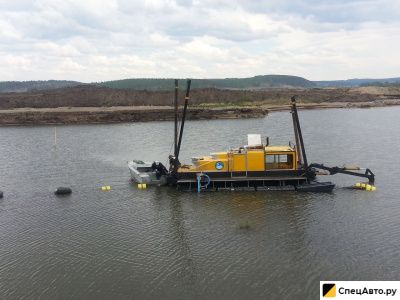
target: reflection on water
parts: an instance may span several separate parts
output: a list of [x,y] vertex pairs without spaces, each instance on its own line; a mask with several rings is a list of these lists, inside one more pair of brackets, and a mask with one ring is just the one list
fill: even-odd
[[[398,251],[400,244],[400,209],[398,204],[399,184],[397,169],[400,158],[377,155],[377,148],[383,153],[391,153],[400,146],[397,137],[400,125],[397,121],[400,107],[365,110],[300,111],[309,160],[330,165],[352,163],[370,167],[376,173],[378,190],[374,193],[342,189],[359,179],[343,176],[322,179],[335,181],[339,187],[331,194],[317,194],[289,192],[251,192],[183,193],[170,188],[153,188],[139,190],[129,182],[126,161],[133,159],[153,160],[166,158],[171,145],[173,124],[169,122],[81,126],[59,126],[57,130],[58,146],[54,148],[54,126],[0,128],[0,187],[6,194],[0,205],[0,298],[127,298],[169,298],[173,299],[204,298],[217,299],[318,298],[320,280],[382,280],[397,279],[400,274]],[[293,140],[289,113],[274,113],[265,119],[198,121],[188,122],[182,150],[182,161],[189,161],[191,157],[245,143],[246,133],[260,133],[270,136],[273,145]],[[53,195],[54,188],[63,185],[71,186],[74,192],[70,197],[58,198]],[[112,192],[101,192],[101,185],[112,185]],[[368,138],[359,132],[368,132]]]
[[196,269],[186,231],[184,221],[184,217],[182,207],[181,199],[177,197],[170,202],[171,216],[171,230],[174,234],[174,240],[180,251],[179,256],[182,257],[182,264],[178,273],[182,276],[181,280],[189,286],[193,285],[196,281]]

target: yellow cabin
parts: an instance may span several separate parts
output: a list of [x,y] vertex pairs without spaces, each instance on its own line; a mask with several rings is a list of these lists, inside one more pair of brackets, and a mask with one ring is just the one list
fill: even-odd
[[261,135],[248,135],[248,145],[235,149],[223,152],[212,153],[208,156],[192,158],[192,165],[184,165],[179,168],[177,172],[252,172],[260,172],[278,170],[296,170],[298,163],[296,149],[290,146],[271,146],[261,144]]

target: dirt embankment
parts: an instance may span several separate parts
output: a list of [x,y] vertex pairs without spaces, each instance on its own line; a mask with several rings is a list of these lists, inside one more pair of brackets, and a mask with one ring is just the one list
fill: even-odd
[[[70,108],[61,107],[63,108],[37,109],[26,109],[0,110],[0,125],[27,125],[50,124],[78,124],[109,123],[151,121],[162,121],[174,119],[174,110],[170,107],[104,107],[96,108],[92,107]],[[267,114],[267,110],[257,107],[250,107],[248,108],[192,108],[188,111],[187,118],[193,120],[218,119],[252,118],[263,117]]]
[[[91,86],[79,86],[75,87],[43,91],[39,91],[19,93],[0,93],[0,109],[8,109],[29,107],[34,108],[79,107],[101,107],[124,106],[168,106],[172,105],[173,97],[173,91],[153,91],[121,90]],[[301,102],[305,103],[356,102],[369,102],[377,100],[400,98],[400,87],[396,90],[387,91],[383,89],[368,89],[358,88],[354,89],[346,88],[336,89],[278,89],[256,90],[231,90],[209,89],[195,89],[191,91],[191,97],[190,104],[195,105],[208,104],[212,103],[217,104],[253,105],[258,103],[269,104],[287,104],[291,96],[297,95]],[[183,101],[183,91],[179,100]]]
[[[120,90],[90,86],[78,86],[75,87],[44,91],[38,91],[23,93],[0,93],[0,125],[21,124],[55,124],[123,122],[142,121],[173,120],[172,102],[173,96],[173,91],[146,91]],[[195,89],[191,92],[190,107],[187,119],[210,119],[263,117],[270,111],[289,109],[288,104],[291,96],[296,95],[299,100],[299,106],[305,108],[356,107],[369,107],[391,105],[400,105],[400,88],[370,88],[300,89],[235,90],[203,89]],[[180,98],[182,105],[183,91]]]

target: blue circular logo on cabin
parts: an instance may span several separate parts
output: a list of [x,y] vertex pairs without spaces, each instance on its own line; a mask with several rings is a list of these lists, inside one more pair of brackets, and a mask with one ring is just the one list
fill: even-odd
[[216,161],[215,168],[218,170],[220,170],[224,168],[224,163],[220,161],[218,161],[217,163]]

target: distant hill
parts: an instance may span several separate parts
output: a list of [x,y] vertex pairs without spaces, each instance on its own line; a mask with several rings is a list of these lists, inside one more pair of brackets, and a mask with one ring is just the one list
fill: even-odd
[[[229,89],[253,89],[276,88],[309,88],[317,86],[314,83],[302,77],[285,75],[262,75],[248,78],[236,78],[214,79],[193,79],[192,84],[192,88],[206,88]],[[173,84],[173,79],[125,79],[123,80],[109,81],[98,83],[96,84],[99,86],[120,89],[146,90],[169,90]],[[182,81],[180,88],[184,88],[184,84]]]
[[[311,81],[302,77],[286,75],[261,75],[248,78],[236,78],[214,79],[193,79],[192,84],[192,88],[206,88],[229,89],[247,89],[251,90],[255,89],[276,88],[306,88],[345,87],[378,86],[383,86],[400,85],[400,77],[393,78],[373,79],[352,79],[342,80],[320,81]],[[108,81],[95,84],[99,86],[120,89],[147,90],[168,90],[173,86],[172,79],[123,79],[125,80]],[[183,88],[183,82],[180,87]]]
[[[311,81],[302,77],[286,75],[261,75],[247,78],[204,79],[192,79],[192,88],[206,88],[237,90],[259,90],[273,88],[324,88],[328,87],[345,88],[369,86],[395,86],[400,85],[400,77],[379,79],[356,79],[323,81]],[[120,80],[90,83],[84,83],[76,81],[57,80],[39,81],[0,81],[0,93],[21,92],[28,92],[42,90],[48,90],[85,85],[89,85],[107,88],[131,90],[165,91],[173,89],[173,79],[168,79],[137,78],[133,79],[126,79]],[[180,89],[185,89],[185,83],[182,79],[180,82]]]
[[84,84],[76,81],[56,80],[48,80],[46,81],[0,81],[0,93],[17,92],[26,92],[38,90],[46,90],[59,88],[70,87],[79,85]]
[[400,84],[400,77],[396,77],[394,78],[372,79],[350,79],[344,80],[322,81],[312,81],[319,87],[350,87],[371,86],[371,85],[378,86],[385,86],[396,85]]

